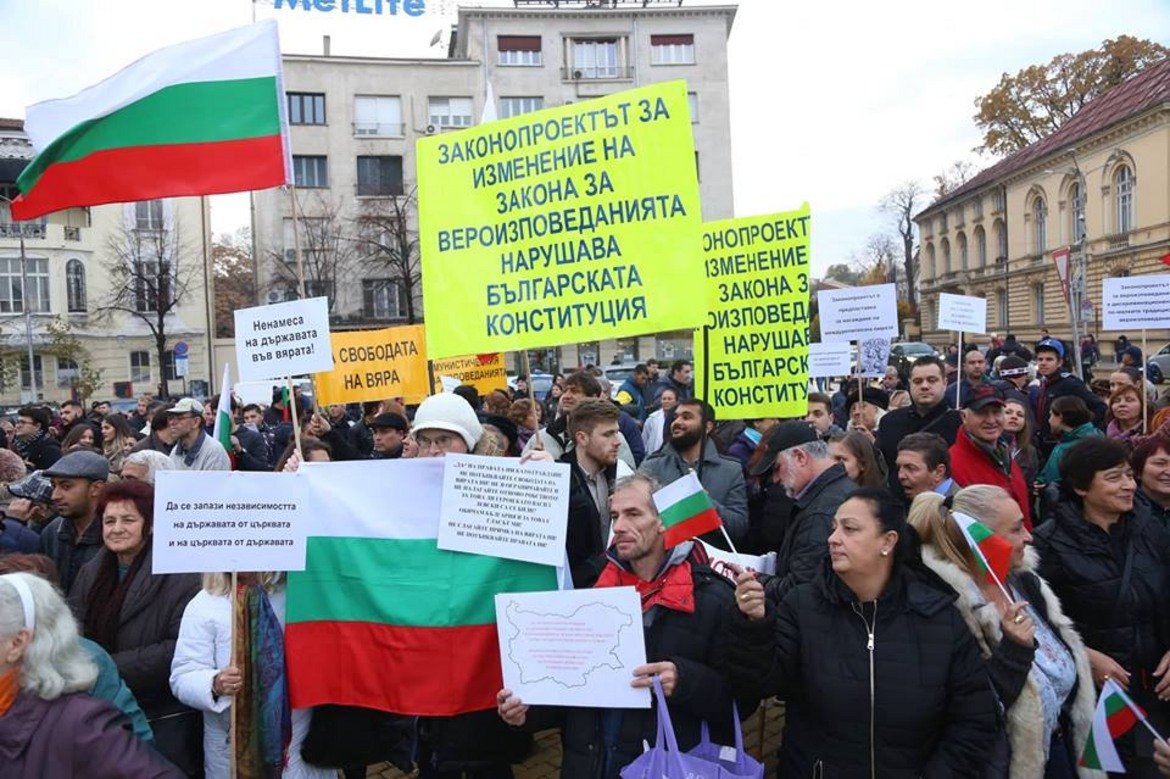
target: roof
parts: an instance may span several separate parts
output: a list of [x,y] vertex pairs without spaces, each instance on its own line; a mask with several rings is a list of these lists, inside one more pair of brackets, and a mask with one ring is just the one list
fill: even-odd
[[23,131],[23,120],[19,119],[0,118],[0,130],[12,130]]
[[915,216],[915,221],[930,212],[964,197],[996,181],[1004,179],[1047,156],[1075,146],[1079,141],[1150,109],[1170,102],[1170,57],[1147,68],[1091,101],[1054,132],[996,163],[935,202]]

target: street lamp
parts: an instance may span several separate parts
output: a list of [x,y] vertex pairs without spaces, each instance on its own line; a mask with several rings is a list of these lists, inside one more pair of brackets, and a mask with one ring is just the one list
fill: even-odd
[[[32,403],[39,398],[36,383],[31,314],[29,299],[29,292],[27,266],[27,258],[25,246],[23,223],[18,230],[21,266],[22,288],[22,306],[24,310],[26,337],[26,344],[30,383],[30,394]],[[4,195],[0,195],[0,199],[11,206],[12,200]],[[11,209],[9,215],[11,220]]]

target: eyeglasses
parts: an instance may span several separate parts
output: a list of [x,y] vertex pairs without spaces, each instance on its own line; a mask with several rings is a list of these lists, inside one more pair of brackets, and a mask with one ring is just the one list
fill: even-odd
[[420,450],[425,451],[429,450],[432,446],[442,451],[448,451],[455,445],[456,441],[462,440],[460,436],[447,433],[442,433],[432,437],[425,434],[416,434],[415,439]]

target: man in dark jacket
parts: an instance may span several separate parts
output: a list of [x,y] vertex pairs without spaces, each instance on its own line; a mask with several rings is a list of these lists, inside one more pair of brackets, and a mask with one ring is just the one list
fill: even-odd
[[953,408],[962,408],[963,403],[967,400],[973,388],[983,385],[987,380],[985,375],[987,366],[987,361],[984,356],[977,348],[972,347],[963,355],[962,364],[962,369],[956,381],[947,387],[946,398]]
[[668,374],[660,377],[655,387],[653,407],[659,406],[662,391],[668,388],[674,389],[680,402],[693,397],[693,363],[687,360],[677,360],[672,363]]
[[93,558],[103,548],[102,523],[96,519],[97,504],[109,475],[108,462],[104,456],[90,451],[74,451],[64,456],[43,474],[53,485],[53,505],[58,514],[41,532],[41,552],[53,560],[58,570],[62,589],[67,595],[82,566]]
[[[724,528],[734,543],[746,537],[748,526],[746,489],[741,467],[738,461],[721,455],[709,436],[714,427],[714,411],[705,401],[692,399],[678,402],[671,427],[669,443],[643,461],[640,470],[651,475],[663,485],[670,484],[692,470],[696,472],[701,483],[706,490],[722,520]],[[727,548],[721,532],[716,531],[705,535],[702,540],[720,548]]]
[[897,457],[898,443],[908,435],[920,432],[931,432],[941,436],[949,445],[953,444],[961,421],[959,413],[948,404],[945,395],[945,365],[937,357],[927,356],[916,359],[911,367],[909,380],[912,405],[889,412],[883,417],[876,435],[876,444],[887,464],[890,491],[895,495],[904,495],[897,477]]
[[986,355],[986,359],[988,363],[993,365],[996,359],[1001,356],[1013,356],[1021,358],[1025,363],[1030,362],[1033,358],[1032,353],[1024,346],[1018,342],[1014,334],[1009,333],[1002,344],[988,351]]
[[1081,379],[1069,372],[1062,370],[1065,353],[1064,345],[1057,339],[1045,339],[1038,343],[1036,349],[1037,370],[1041,378],[1041,383],[1034,393],[1034,418],[1037,424],[1036,445],[1042,458],[1046,458],[1059,441],[1059,436],[1055,435],[1050,428],[1048,410],[1052,402],[1059,397],[1068,396],[1080,397],[1092,413],[1095,425],[1102,428],[1107,408],[1103,399],[1091,391]]
[[151,430],[147,437],[138,442],[130,451],[134,452],[147,450],[156,451],[169,456],[174,447],[176,438],[169,426],[169,411],[170,405],[166,404],[159,407],[154,413],[151,419]]
[[25,406],[18,411],[15,430],[15,436],[12,447],[30,467],[30,470],[43,470],[49,467],[61,457],[61,446],[48,432],[51,420],[48,410],[39,406]]
[[640,423],[646,419],[646,404],[643,392],[644,387],[649,383],[649,371],[645,364],[639,364],[634,367],[632,375],[621,384],[614,399],[623,412],[627,413]]
[[[709,725],[714,743],[734,744],[731,715],[733,699],[720,671],[723,664],[723,626],[731,615],[733,599],[731,584],[710,569],[705,554],[690,541],[669,550],[665,548],[663,527],[652,497],[659,485],[652,478],[640,473],[617,482],[610,505],[615,541],[597,586],[634,586],[641,592],[647,663],[633,669],[633,686],[650,687],[653,675],[659,675],[680,749],[687,750],[698,744],[703,721]],[[498,713],[509,724],[535,730],[560,724],[563,751],[561,779],[612,779],[643,751],[643,741],[653,741],[657,723],[653,709],[541,708],[530,710],[506,688],[497,695]],[[742,713],[754,710],[759,700],[749,693],[737,701]]]

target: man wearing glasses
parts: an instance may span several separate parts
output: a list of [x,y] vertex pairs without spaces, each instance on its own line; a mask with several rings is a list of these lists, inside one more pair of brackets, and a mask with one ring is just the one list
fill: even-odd
[[59,443],[47,433],[51,420],[47,409],[36,406],[27,406],[20,409],[15,423],[13,448],[29,466],[29,470],[45,470],[61,458],[61,449]]
[[170,458],[174,469],[181,471],[200,471],[231,470],[230,460],[222,445],[208,435],[203,428],[203,404],[192,398],[183,398],[168,410],[168,431],[176,443],[170,454]]

